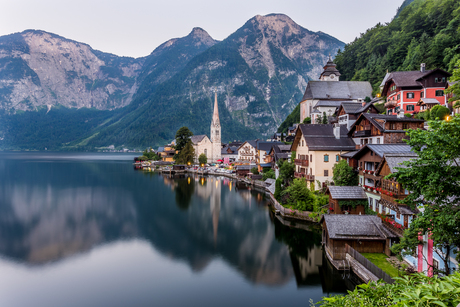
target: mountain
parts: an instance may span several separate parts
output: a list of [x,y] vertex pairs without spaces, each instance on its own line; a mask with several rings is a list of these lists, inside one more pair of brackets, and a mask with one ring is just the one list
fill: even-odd
[[348,45],[336,56],[335,60],[338,69],[341,73],[341,80],[370,81],[376,93],[387,71],[401,71],[420,70],[420,63],[426,63],[426,69],[440,68],[452,72],[456,62],[460,57],[458,50],[460,43],[460,2],[456,0],[416,0],[412,1],[405,0],[396,17],[388,24],[379,24],[368,30],[357,39]]
[[[170,141],[181,126],[187,126],[196,134],[208,133],[212,112],[212,91],[217,90],[223,140],[256,138],[269,136],[299,102],[309,79],[318,77],[329,54],[334,55],[345,44],[323,32],[313,32],[301,27],[284,14],[272,14],[265,16],[256,16],[223,41],[215,41],[201,28],[194,28],[188,36],[167,41],[145,57],[136,59],[121,57],[93,50],[90,46],[41,31],[27,31],[0,38],[0,148],[25,149],[34,139],[34,149],[92,149],[111,145],[135,148],[154,146]],[[57,131],[66,131],[65,136]]]
[[335,54],[344,44],[338,40],[321,32],[312,32],[299,26],[286,15],[273,14],[265,16],[256,16],[227,38],[193,58],[182,70],[169,80],[133,99],[133,103],[141,106],[116,124],[102,131],[88,143],[93,147],[122,144],[126,146],[158,144],[174,139],[175,131],[182,126],[187,126],[196,134],[208,134],[212,114],[213,90],[217,90],[223,141],[261,137],[266,137],[275,131],[277,127],[299,102],[309,79],[318,77],[329,54]]

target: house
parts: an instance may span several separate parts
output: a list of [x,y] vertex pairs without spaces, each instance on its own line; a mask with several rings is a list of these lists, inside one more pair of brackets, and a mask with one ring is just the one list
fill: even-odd
[[378,114],[379,112],[374,105],[374,103],[379,100],[373,100],[367,103],[363,102],[364,103],[348,102],[341,102],[339,108],[338,106],[337,115],[338,123],[341,125],[346,125],[347,129],[349,129],[357,119],[361,113],[367,113]]
[[347,134],[347,129],[343,126],[328,124],[300,124],[293,143],[291,147],[291,152],[296,151],[295,168],[295,178],[304,178],[311,184],[319,181],[321,185],[325,185],[326,181],[332,181],[332,168],[340,159],[340,155],[345,152],[351,151],[355,149],[355,145],[353,141]]
[[429,110],[436,105],[440,105],[440,103],[438,99],[432,98],[420,98],[420,99],[416,104],[417,107],[419,107],[419,111],[422,112],[428,110]]
[[259,173],[260,172],[265,168],[272,167],[271,161],[271,157],[268,154],[272,148],[273,146],[280,145],[284,145],[284,143],[280,142],[270,142],[258,141],[257,144],[257,153],[256,162],[258,169]]
[[245,177],[249,174],[252,167],[255,167],[255,165],[237,165],[236,168],[236,175],[240,177]]
[[213,144],[209,138],[205,135],[194,135],[190,137],[192,144],[192,145],[195,151],[195,163],[198,163],[198,157],[202,154],[204,154],[210,160],[212,155],[211,155],[213,148]]
[[387,73],[381,85],[382,91],[381,95],[387,97],[385,105],[387,109],[388,114],[395,114],[401,110],[407,113],[419,113],[421,106],[416,103],[422,98],[429,98],[436,99],[442,106],[447,106],[447,99],[444,92],[448,85],[447,80],[451,74],[441,69],[426,70],[423,62],[420,67],[420,71],[402,71]]
[[424,120],[405,117],[402,112],[398,116],[394,115],[387,115],[368,113],[362,113],[350,128],[348,135],[354,139],[358,149],[367,144],[380,144],[403,143],[403,139],[406,135],[406,129],[424,129]]
[[280,161],[288,160],[290,158],[291,154],[290,149],[291,151],[291,145],[273,145],[267,155],[266,162],[271,164],[272,168],[274,168],[277,162]]
[[[312,117],[312,113],[314,109],[320,101],[327,114],[330,107],[331,112],[335,111],[333,106],[325,106],[326,103],[332,103],[332,101],[341,101],[362,102],[367,97],[372,97],[372,87],[370,83],[366,81],[339,81],[340,72],[336,68],[330,57],[329,60],[324,68],[324,70],[320,77],[320,81],[309,81],[306,88],[304,95],[300,103],[300,122],[302,123],[306,117]],[[317,117],[317,114],[322,114],[318,109],[313,117]]]
[[357,186],[328,186],[326,193],[329,197],[329,214],[365,214],[366,212],[365,208],[367,204],[367,196],[361,187]]
[[382,180],[382,176],[375,172],[384,160],[385,155],[392,154],[396,154],[409,159],[417,156],[413,153],[410,146],[406,144],[367,144],[350,159],[357,161],[353,164],[358,166],[359,185],[364,189],[368,199],[370,209],[376,212],[384,215],[391,214],[390,209],[386,206],[381,204],[380,201],[382,197],[382,193],[377,190],[381,188]]
[[255,163],[257,160],[258,153],[257,148],[257,141],[259,140],[252,140],[250,141],[246,141],[238,147],[238,162],[251,162]]
[[374,215],[343,215],[336,214],[332,215],[323,215],[321,222],[323,230],[322,235],[322,240],[325,247],[326,254],[329,259],[333,261],[345,259],[347,244],[360,253],[384,253],[388,256],[392,255],[390,249],[392,239],[395,239],[395,235],[385,227],[380,218]]
[[221,151],[221,154],[222,158],[224,161],[233,162],[237,160],[238,160],[238,148],[239,147],[226,145]]
[[158,154],[164,163],[165,162],[174,162],[174,155],[178,152],[172,147],[173,145],[171,144],[166,145],[168,146],[160,147],[158,149]]

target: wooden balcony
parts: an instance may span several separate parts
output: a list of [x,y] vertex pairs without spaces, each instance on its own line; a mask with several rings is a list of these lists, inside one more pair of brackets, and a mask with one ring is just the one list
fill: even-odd
[[313,175],[309,175],[302,173],[295,172],[294,175],[295,178],[303,178],[307,180],[308,181],[313,181],[315,180],[315,176]]
[[392,108],[396,107],[398,103],[396,102],[398,101],[390,101],[386,102],[384,106],[386,107],[384,108]]
[[309,160],[297,159],[294,160],[295,165],[300,166],[308,167],[309,165]]
[[355,131],[354,133],[354,137],[362,137],[371,136],[371,130],[369,129],[370,130],[365,130]]

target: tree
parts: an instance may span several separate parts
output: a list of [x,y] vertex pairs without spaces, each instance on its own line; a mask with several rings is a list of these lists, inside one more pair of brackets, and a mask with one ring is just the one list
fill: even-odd
[[[429,121],[429,130],[409,130],[407,142],[419,157],[403,163],[405,167],[399,167],[396,172],[388,176],[395,178],[410,194],[404,199],[404,203],[413,207],[419,206],[421,213],[412,222],[409,230],[405,232],[406,239],[401,242],[394,250],[401,253],[404,249],[407,253],[416,251],[416,246],[421,242],[416,242],[421,235],[429,235],[433,242],[434,247],[441,251],[440,255],[446,265],[449,261],[449,256],[446,251],[451,250],[458,260],[460,260],[459,254],[460,246],[460,207],[460,140],[460,117],[456,116],[448,121]],[[444,274],[450,274],[448,267]]]
[[253,167],[252,169],[251,167],[251,173],[255,175],[258,175],[259,173],[258,168],[257,167]]
[[324,124],[328,124],[328,118],[325,111],[324,113],[323,111],[322,122],[320,123]]
[[203,153],[198,157],[198,161],[200,165],[202,165],[207,163],[207,156]]
[[278,180],[277,178],[275,184],[275,189],[274,198],[279,201],[281,196],[282,188],[282,180],[279,176]]
[[[456,108],[460,107],[460,99],[459,101],[460,93],[460,82],[456,82],[445,91],[447,93],[453,94],[453,97],[449,99],[449,102],[454,102],[454,107]],[[453,74],[452,75],[448,80],[452,82],[456,81],[460,81],[460,58],[458,61],[457,59],[456,64],[455,64],[457,68],[453,70]]]
[[336,186],[357,186],[358,184],[358,175],[353,169],[351,166],[349,166],[346,160],[340,160],[338,163],[333,166],[333,180]]
[[310,190],[307,185],[306,181],[300,178],[295,178],[291,185],[286,188],[282,193],[281,191],[281,195],[285,200],[285,204],[294,208],[301,211],[312,211],[315,203],[315,196]]
[[306,117],[303,121],[302,123],[305,124],[311,124],[311,117]]
[[175,149],[179,151],[180,152],[186,145],[190,140],[190,137],[194,135],[193,134],[188,128],[184,126],[185,127],[181,127],[176,133],[175,139],[176,141]]
[[176,155],[175,154],[175,159],[176,163],[181,164],[193,163],[194,162],[195,154],[195,150],[190,140],[187,142],[184,148]]
[[430,111],[430,118],[433,120],[440,119],[438,120],[443,120],[447,117],[446,116],[450,114],[450,110],[447,107],[439,105],[435,105]]
[[275,171],[273,169],[269,169],[269,170],[263,172],[263,176],[262,180],[265,181],[267,179],[272,178],[270,179],[275,179]]
[[285,187],[286,186],[291,182],[294,177],[294,172],[295,168],[294,161],[293,159],[292,162],[288,162],[287,160],[283,160],[285,161],[279,163],[279,178],[281,178]]

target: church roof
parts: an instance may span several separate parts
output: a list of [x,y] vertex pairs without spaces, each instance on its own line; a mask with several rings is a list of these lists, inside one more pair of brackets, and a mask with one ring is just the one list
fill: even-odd
[[337,70],[336,65],[332,60],[332,59],[329,55],[329,59],[328,61],[324,67],[323,66],[324,70],[321,74],[320,77],[321,79],[321,76],[328,76],[332,74],[336,74],[334,75],[339,76],[341,75],[339,71]]
[[302,101],[309,99],[330,100],[342,100],[363,99],[368,96],[368,97],[372,97],[372,88],[371,84],[367,81],[309,81],[303,97]]
[[194,135],[190,137],[192,144],[196,144],[200,142],[206,137],[208,136],[205,135]]
[[212,121],[211,125],[214,126],[220,126],[220,123],[218,110],[217,93],[216,91],[215,93],[215,97],[214,108]]

